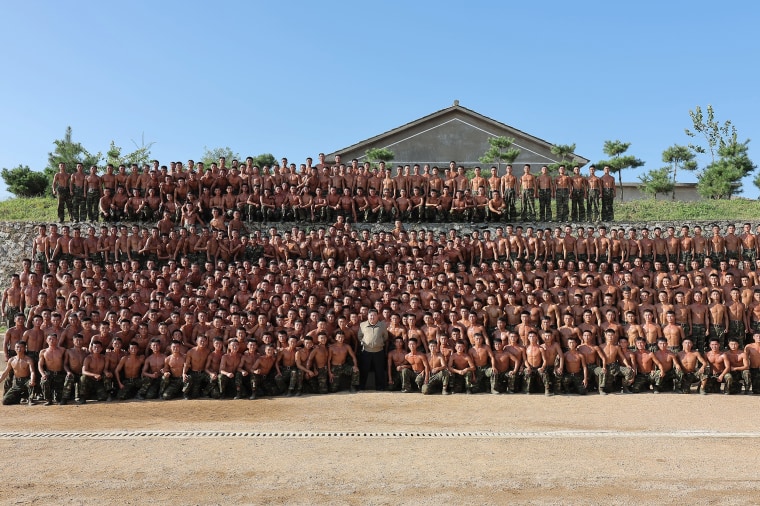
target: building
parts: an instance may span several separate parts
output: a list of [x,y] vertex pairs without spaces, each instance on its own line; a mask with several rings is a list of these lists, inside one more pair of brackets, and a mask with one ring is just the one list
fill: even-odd
[[[692,182],[688,183],[675,183],[675,200],[680,201],[690,201],[703,200],[697,191],[697,183]],[[641,191],[641,184],[633,182],[622,182],[623,194],[623,201],[626,202],[636,200],[651,199],[651,196]],[[657,200],[668,200],[672,199],[672,192],[657,194]],[[620,196],[620,188],[618,188],[618,200]]]
[[[468,168],[477,165],[483,166],[479,159],[489,148],[488,139],[502,136],[514,139],[514,147],[520,149],[520,154],[514,163],[515,167],[525,164],[535,165],[535,173],[540,166],[559,162],[558,158],[550,152],[551,143],[463,107],[456,100],[452,106],[334,152],[326,156],[331,161],[335,155],[340,155],[343,161],[349,161],[355,158],[361,162],[366,160],[366,150],[374,148],[387,148],[396,154],[392,164],[427,164],[431,166],[447,167],[452,160]],[[574,164],[582,166],[588,163],[589,159],[573,154]]]

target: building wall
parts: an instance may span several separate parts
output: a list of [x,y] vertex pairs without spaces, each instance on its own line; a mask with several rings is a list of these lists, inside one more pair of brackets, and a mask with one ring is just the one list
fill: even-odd
[[[683,183],[676,185],[675,191],[675,200],[680,201],[693,201],[700,200],[703,198],[697,193],[696,184]],[[640,190],[640,185],[633,183],[627,183],[623,182],[623,201],[641,200],[646,199],[653,198]],[[672,193],[657,194],[657,200],[668,200],[672,199]]]

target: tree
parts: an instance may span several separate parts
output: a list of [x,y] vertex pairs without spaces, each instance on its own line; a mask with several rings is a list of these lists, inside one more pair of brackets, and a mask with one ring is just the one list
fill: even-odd
[[610,159],[597,162],[600,167],[610,166],[610,172],[617,172],[618,176],[621,202],[623,199],[622,170],[628,168],[637,168],[643,166],[645,162],[631,155],[624,155],[630,146],[630,143],[625,143],[619,140],[612,141],[608,140],[604,142],[603,151]]
[[674,181],[671,181],[670,176],[671,168],[666,166],[659,169],[653,169],[642,175],[638,176],[642,184],[640,190],[656,199],[657,193],[665,193],[674,191],[675,185]]
[[516,148],[512,148],[515,139],[502,136],[498,137],[492,137],[488,139],[490,147],[479,160],[481,163],[488,164],[496,163],[499,172],[500,171],[502,162],[506,165],[512,164],[520,154],[520,150]]
[[697,169],[697,164],[694,152],[688,147],[675,144],[663,151],[662,158],[663,162],[670,164],[669,170],[672,172],[672,180],[673,184],[672,199],[675,200],[675,193],[674,188],[677,181],[677,171],[679,167],[685,170],[693,171]]
[[31,197],[44,195],[49,186],[49,182],[47,177],[44,173],[33,171],[27,166],[20,165],[13,169],[3,168],[1,172],[2,177],[9,191],[18,197]]
[[382,161],[387,163],[393,160],[396,154],[391,150],[386,148],[372,148],[365,151],[365,156],[371,163],[376,164]]
[[256,166],[260,168],[266,166],[271,167],[277,163],[276,157],[270,153],[264,153],[253,157],[253,166]]
[[554,145],[550,148],[551,153],[560,158],[558,162],[550,164],[547,167],[551,173],[556,173],[561,165],[570,166],[576,163],[576,159],[572,156],[576,148],[576,144],[574,142],[573,144],[563,145],[560,144]]
[[73,173],[77,163],[81,163],[87,168],[93,165],[97,165],[102,159],[102,153],[92,154],[79,143],[73,142],[72,129],[69,125],[66,130],[64,138],[53,141],[55,148],[53,152],[48,153],[48,165],[44,168],[44,173],[51,184],[54,175],[58,170],[59,163],[63,162],[67,164],[67,171]]
[[117,167],[122,164],[128,167],[132,164],[136,164],[141,167],[150,161],[151,155],[151,147],[156,142],[145,143],[143,134],[140,146],[133,140],[132,141],[136,149],[126,155],[122,155],[122,148],[114,144],[116,143],[112,140],[109,148],[106,152],[106,163],[111,164]]
[[217,163],[221,157],[225,157],[227,162],[230,163],[234,159],[240,160],[240,155],[234,152],[228,147],[219,147],[212,149],[210,149],[204,146],[204,152],[201,158],[201,161],[207,169],[213,163]]
[[[732,124],[730,120],[725,121],[722,126],[715,118],[714,111],[712,106],[708,104],[707,109],[707,118],[705,122],[704,115],[700,106],[696,106],[695,110],[689,112],[693,125],[694,130],[685,129],[685,133],[690,137],[694,138],[700,135],[704,137],[707,143],[711,158],[711,162],[714,164],[716,152],[722,147],[728,144],[730,138],[736,138],[736,129]],[[689,148],[698,153],[703,154],[708,151],[702,146],[695,144],[689,144]]]
[[[700,175],[697,190],[703,197],[715,199],[730,198],[743,190],[741,180],[752,172],[756,167],[748,156],[748,149],[749,139],[740,143],[736,138],[736,132],[734,132],[729,140],[717,149],[718,160],[708,165]],[[758,178],[754,178],[757,185]]]

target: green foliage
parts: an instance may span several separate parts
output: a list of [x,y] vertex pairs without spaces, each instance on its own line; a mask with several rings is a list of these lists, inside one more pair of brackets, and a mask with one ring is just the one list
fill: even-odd
[[[277,163],[276,158],[270,153],[264,153],[253,157],[253,165],[260,168],[266,166],[271,167]],[[231,161],[228,157],[228,162]]]
[[741,185],[740,180],[742,176],[741,171],[736,167],[730,165],[721,159],[716,162],[711,164],[701,173],[697,187],[697,191],[702,197],[710,199],[728,199],[734,194],[741,191]]
[[520,150],[516,148],[512,148],[515,139],[501,136],[488,138],[489,148],[479,160],[481,163],[488,164],[496,163],[500,173],[502,163],[506,165],[512,164],[520,154]]
[[204,152],[200,160],[206,168],[210,168],[212,163],[217,163],[221,157],[225,157],[228,167],[233,159],[240,160],[240,155],[234,152],[228,147],[219,147],[212,149],[210,149],[204,146]]
[[642,192],[646,193],[656,199],[658,193],[665,193],[674,191],[675,183],[670,178],[671,169],[667,166],[657,169],[653,169],[642,175],[638,176],[642,184],[640,188]]
[[603,151],[610,158],[607,160],[603,160],[597,163],[598,167],[610,166],[610,173],[618,172],[620,201],[624,200],[623,199],[622,170],[628,168],[637,168],[642,166],[646,163],[632,155],[624,155],[630,146],[630,143],[625,143],[619,140],[612,141],[608,140],[604,142]]
[[372,148],[365,151],[365,155],[368,160],[373,166],[377,164],[381,161],[386,162],[390,162],[395,158],[395,154],[392,150],[385,148]]
[[574,142],[573,144],[563,145],[560,144],[554,145],[550,148],[551,153],[560,158],[558,162],[550,164],[547,166],[551,174],[557,173],[560,166],[564,164],[570,173],[572,168],[577,163],[573,155],[577,145]]
[[132,142],[135,146],[135,150],[122,156],[122,148],[114,144],[116,143],[112,140],[109,148],[106,152],[106,163],[111,164],[117,167],[122,164],[128,167],[132,164],[136,164],[140,167],[150,162],[151,156],[151,148],[155,142],[145,143],[143,134],[140,146],[133,139]]
[[102,153],[91,154],[81,143],[73,142],[72,129],[69,125],[66,130],[64,138],[53,141],[55,148],[53,152],[48,153],[48,164],[44,170],[49,183],[52,183],[53,176],[58,170],[59,163],[66,163],[66,170],[71,173],[75,172],[77,163],[82,163],[86,169],[93,165],[97,165],[102,159]]
[[1,172],[2,178],[11,193],[19,197],[31,197],[44,195],[48,187],[48,178],[44,173],[33,171],[27,166],[20,165],[13,169],[3,168]]
[[689,148],[695,152],[700,154],[704,154],[709,150],[713,164],[716,158],[716,154],[720,148],[725,146],[730,143],[731,138],[736,139],[736,129],[732,124],[730,120],[725,121],[722,125],[715,119],[714,111],[712,106],[708,104],[707,109],[707,119],[704,115],[700,106],[697,106],[694,111],[689,111],[694,130],[685,129],[685,132],[689,137],[694,138],[700,135],[705,138],[709,149],[705,149],[703,146],[696,144],[689,144]]
[[7,199],[0,202],[0,215],[4,221],[57,222],[57,200],[49,196],[43,197],[20,197]]
[[688,147],[675,144],[663,151],[662,158],[663,162],[670,164],[669,168],[672,172],[673,191],[672,195],[672,199],[675,199],[675,194],[674,190],[677,179],[677,171],[679,167],[685,170],[693,171],[697,169],[697,164],[694,152]]

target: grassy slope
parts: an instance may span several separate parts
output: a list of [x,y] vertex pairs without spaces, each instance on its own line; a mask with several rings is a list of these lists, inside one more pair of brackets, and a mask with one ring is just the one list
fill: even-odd
[[[714,220],[756,220],[760,215],[760,201],[743,199],[723,200],[709,200],[690,202],[673,201],[666,198],[658,200],[649,199],[616,204],[615,214],[617,221],[659,221]],[[29,221],[52,222],[57,220],[57,203],[54,199],[46,198],[14,198],[0,202],[0,221]]]

